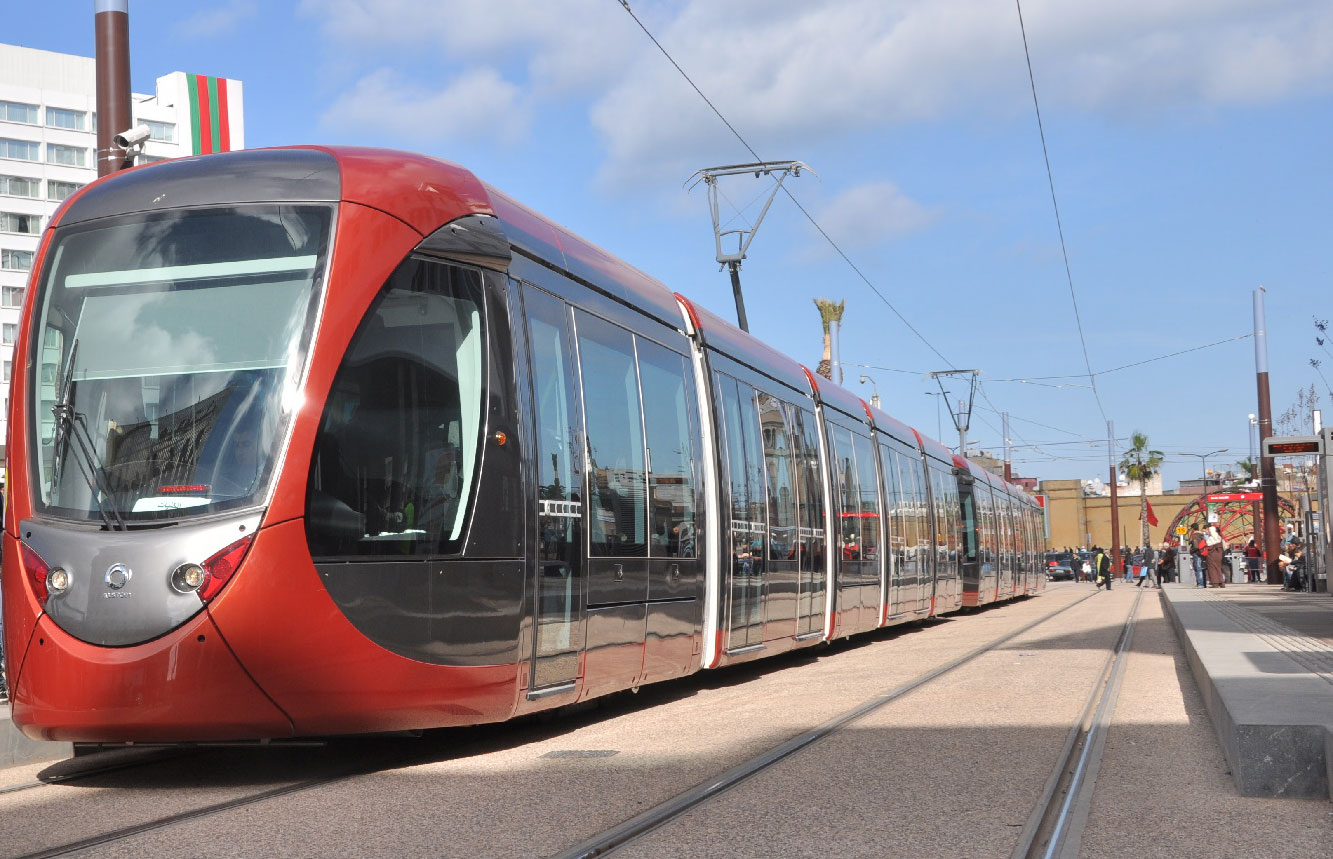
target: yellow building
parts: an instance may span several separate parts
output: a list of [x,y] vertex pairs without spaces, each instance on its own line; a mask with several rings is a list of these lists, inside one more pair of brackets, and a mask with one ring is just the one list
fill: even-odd
[[[1110,546],[1117,542],[1121,545],[1137,546],[1141,543],[1140,498],[1136,495],[1123,495],[1118,498],[1120,534],[1113,538],[1111,531],[1111,498],[1106,496],[1085,496],[1080,480],[1048,480],[1042,482],[1039,492],[1045,496],[1049,531],[1048,548]],[[1149,527],[1150,542],[1155,545],[1174,537],[1166,532],[1175,516],[1196,498],[1192,495],[1160,494],[1147,496],[1159,524]]]

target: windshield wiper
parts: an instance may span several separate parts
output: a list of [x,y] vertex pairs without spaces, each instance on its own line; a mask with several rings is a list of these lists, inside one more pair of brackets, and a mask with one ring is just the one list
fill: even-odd
[[[60,399],[51,409],[56,422],[54,445],[53,479],[55,488],[59,486],[61,471],[66,448],[75,454],[75,462],[88,487],[98,515],[109,530],[126,530],[126,525],[113,504],[104,507],[101,499],[103,492],[109,500],[113,497],[109,484],[99,463],[83,416],[75,411],[72,404],[73,370],[79,343],[77,338],[73,341],[62,383]],[[68,440],[73,437],[74,445],[71,449]]]

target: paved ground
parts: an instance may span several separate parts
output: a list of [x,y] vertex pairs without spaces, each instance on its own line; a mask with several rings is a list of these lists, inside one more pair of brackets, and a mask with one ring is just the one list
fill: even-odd
[[[598,710],[481,736],[458,731],[430,737],[411,748],[409,764],[157,830],[88,852],[98,856],[539,856],[552,854],[784,740],[1063,605],[1078,605],[997,650],[886,707],[621,851],[626,856],[1008,856],[1138,590],[1121,586],[1082,601],[1092,586],[1067,582],[1038,598],[818,651],[654,687],[613,700]],[[1333,854],[1333,802],[1239,797],[1157,591],[1145,593],[1080,855],[1092,857],[1321,857]],[[156,769],[108,775],[90,783],[0,794],[0,855],[17,855],[154,817],[300,781],[355,760],[365,749],[336,745],[328,749],[267,752],[212,751]],[[50,767],[0,769],[1,789]]]

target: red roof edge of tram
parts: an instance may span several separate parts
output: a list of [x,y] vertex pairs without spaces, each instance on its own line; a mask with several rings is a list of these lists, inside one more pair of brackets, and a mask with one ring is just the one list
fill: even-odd
[[873,424],[876,429],[892,437],[905,444],[912,445],[915,438],[914,430],[906,424],[883,411],[882,409],[871,406],[869,410]]
[[[487,190],[476,176],[465,168],[442,159],[394,150],[363,147],[298,146],[285,148],[311,149],[327,153],[338,162],[342,199],[387,212],[405,222],[424,237],[445,224],[469,214],[494,214]],[[416,193],[406,194],[389,190],[404,187],[414,188]]]

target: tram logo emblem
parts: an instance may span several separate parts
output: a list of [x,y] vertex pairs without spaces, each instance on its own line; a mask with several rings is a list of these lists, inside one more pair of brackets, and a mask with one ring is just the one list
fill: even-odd
[[113,590],[120,590],[129,582],[133,574],[131,569],[124,564],[118,563],[108,568],[104,576],[104,580],[107,586]]

